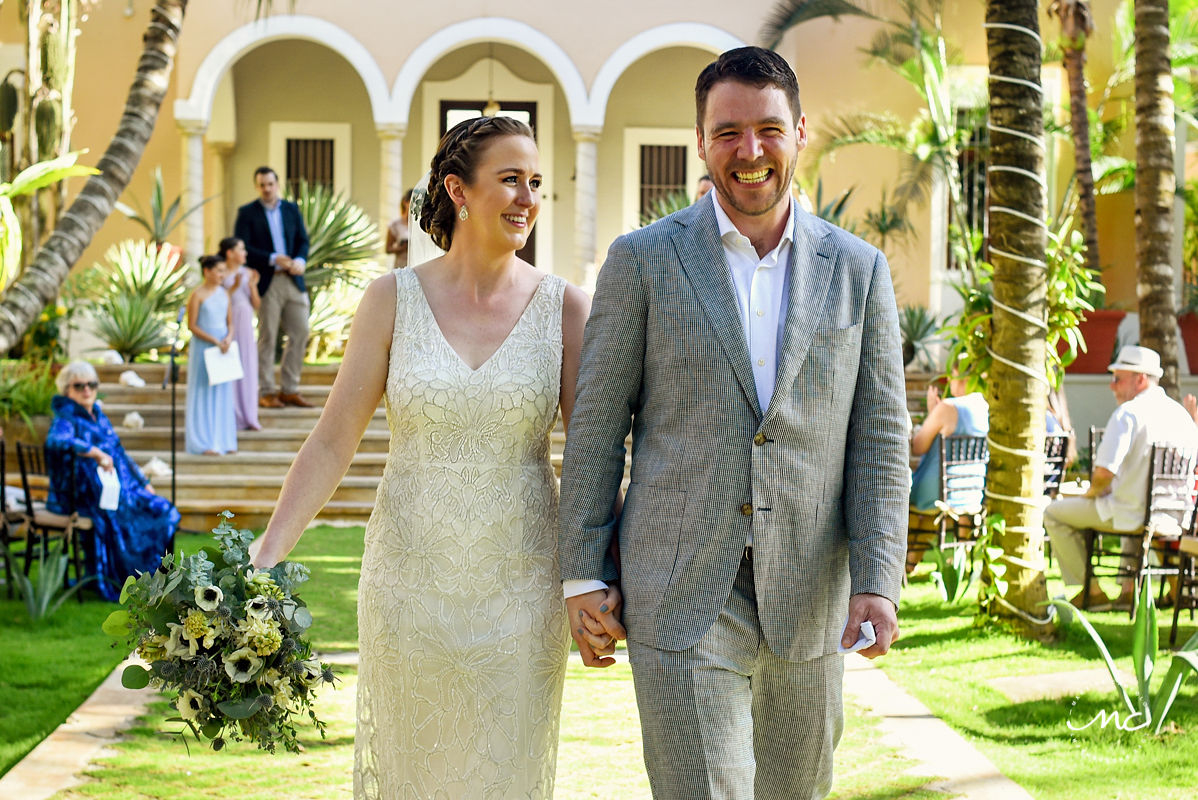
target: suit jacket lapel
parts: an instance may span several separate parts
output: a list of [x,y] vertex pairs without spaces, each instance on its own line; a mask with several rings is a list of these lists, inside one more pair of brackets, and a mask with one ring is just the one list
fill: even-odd
[[672,236],[684,271],[731,365],[744,394],[760,420],[761,414],[747,346],[728,267],[719,234],[711,198],[706,198],[688,209],[676,215],[674,219],[682,225]]
[[776,387],[764,417],[769,417],[780,403],[786,402],[790,394],[785,388],[792,385],[806,356],[821,318],[826,296],[832,281],[835,245],[827,230],[821,230],[806,212],[797,211],[796,238],[793,248],[788,283],[789,300],[781,350],[778,355]]

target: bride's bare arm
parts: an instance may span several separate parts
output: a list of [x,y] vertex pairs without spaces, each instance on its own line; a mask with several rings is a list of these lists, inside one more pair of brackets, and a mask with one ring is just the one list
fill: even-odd
[[276,506],[264,534],[251,548],[253,564],[260,567],[270,567],[286,557],[300,537],[303,531],[332,495],[347,469],[384,391],[395,319],[396,285],[394,275],[388,274],[375,280],[367,289],[354,317],[344,357],[331,391],[317,424],[301,448],[286,477]]
[[563,352],[559,400],[564,427],[567,431],[574,404],[584,329],[590,310],[590,299],[583,290],[567,283],[563,300],[562,319],[562,336]]

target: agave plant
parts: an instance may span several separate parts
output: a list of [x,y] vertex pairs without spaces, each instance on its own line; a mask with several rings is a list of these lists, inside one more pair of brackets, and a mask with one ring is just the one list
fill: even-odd
[[1161,735],[1166,720],[1182,684],[1191,671],[1198,673],[1198,633],[1194,634],[1179,650],[1173,653],[1168,669],[1153,695],[1152,683],[1159,641],[1159,633],[1151,579],[1145,578],[1135,599],[1135,618],[1133,635],[1132,656],[1136,680],[1137,696],[1133,697],[1125,686],[1106,643],[1082,613],[1063,599],[1050,601],[1066,625],[1076,620],[1088,634],[1096,646],[1108,670],[1116,692],[1130,716],[1128,720],[1138,718],[1140,723],[1132,730],[1151,729],[1152,735]]
[[311,361],[335,357],[343,354],[351,323],[364,291],[362,287],[347,281],[339,281],[312,297],[309,319],[309,336],[305,359]]
[[923,305],[907,305],[902,307],[899,318],[904,366],[908,365],[919,355],[926,364],[932,364],[932,358],[928,348],[928,343],[934,336],[939,326],[938,320]]
[[378,225],[370,215],[341,192],[335,193],[324,184],[310,184],[302,180],[295,201],[299,207],[309,234],[309,250],[305,280],[313,297],[333,283],[341,281],[362,285],[378,272],[372,265],[377,265],[382,248]]
[[129,363],[137,356],[150,350],[168,346],[170,342],[165,322],[151,299],[142,295],[122,291],[113,294],[96,303],[93,309],[93,322],[97,337]]
[[157,248],[161,248],[170,234],[181,222],[216,196],[206,198],[180,214],[181,196],[177,196],[167,207],[165,199],[165,191],[160,167],[155,166],[148,214],[142,209],[135,199],[133,208],[119,201],[114,204],[116,209],[146,230]]
[[191,283],[187,267],[180,262],[178,253],[168,248],[159,249],[152,242],[125,240],[111,247],[105,255],[105,265],[94,265],[88,276],[88,287],[94,299],[101,304],[108,298],[121,295],[136,296],[147,301],[155,314],[170,315],[184,303]]
[[650,203],[648,211],[641,215],[641,227],[645,226],[661,218],[687,207],[692,203],[685,190],[677,190],[656,198]]

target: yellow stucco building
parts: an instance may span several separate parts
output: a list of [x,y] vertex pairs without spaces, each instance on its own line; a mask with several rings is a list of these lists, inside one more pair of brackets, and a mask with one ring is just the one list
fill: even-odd
[[[187,205],[215,196],[174,238],[190,256],[211,250],[231,229],[236,207],[253,198],[252,170],[269,163],[286,182],[304,176],[332,182],[384,224],[395,215],[402,192],[422,177],[445,124],[493,99],[534,122],[546,180],[535,245],[536,265],[587,285],[612,239],[637,225],[643,199],[664,186],[692,187],[704,168],[695,150],[693,87],[696,75],[719,51],[757,41],[773,0],[585,3],[531,0],[515,9],[482,0],[437,4],[411,4],[374,0],[276,0],[273,15],[257,21],[248,0],[191,0],[170,85],[154,134],[124,199],[148,197],[152,168],[161,165],[169,197],[181,192]],[[813,147],[835,116],[868,108],[910,117],[921,102],[910,87],[883,67],[868,64],[860,49],[878,28],[874,22],[848,19],[810,23],[788,33],[779,49],[797,69]],[[116,129],[152,6],[151,0],[103,0],[90,8],[80,28],[73,147],[90,149],[83,161],[94,163]],[[946,209],[943,187],[912,217],[917,235],[888,249],[901,302],[920,303],[947,312],[954,293],[946,287]],[[858,147],[841,152],[821,170],[826,195],[856,186],[849,216],[861,216],[897,178],[898,157],[876,148]],[[1130,196],[1102,201],[1103,262],[1115,267],[1108,277],[1112,299],[1135,304]],[[984,2],[948,2],[944,28],[965,59],[954,74],[966,91],[985,94]],[[14,3],[0,5],[0,66],[10,68],[24,58]],[[92,265],[112,243],[141,233],[121,215],[112,215],[79,263]],[[1100,86],[1111,65],[1110,45],[1101,28],[1090,46],[1091,83]],[[1064,79],[1057,67],[1045,69],[1046,103],[1063,105]],[[1066,145],[1057,152],[1058,173],[1066,175],[1072,157]],[[1116,0],[1094,2],[1099,20],[1108,19]],[[1044,20],[1045,39],[1055,36],[1057,22]]]

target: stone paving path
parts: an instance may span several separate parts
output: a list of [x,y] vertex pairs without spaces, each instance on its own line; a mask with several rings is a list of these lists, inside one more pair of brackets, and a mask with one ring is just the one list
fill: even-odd
[[[847,697],[880,718],[885,742],[917,762],[912,772],[941,777],[927,787],[964,800],[1031,800],[1031,795],[1005,776],[966,740],[888,678],[877,666],[857,655],[847,657],[844,686]],[[117,740],[123,730],[144,712],[152,694],[122,688],[119,675],[132,659],[120,664],[75,713],[0,780],[0,798],[15,800],[45,800],[57,792],[84,782],[82,774],[91,762],[104,755],[106,748]],[[357,653],[345,653],[327,657],[338,664],[356,664]]]

